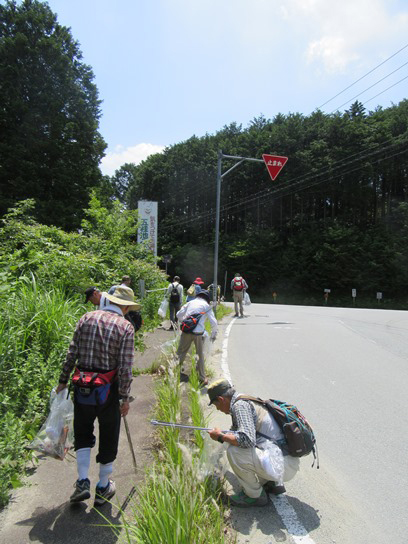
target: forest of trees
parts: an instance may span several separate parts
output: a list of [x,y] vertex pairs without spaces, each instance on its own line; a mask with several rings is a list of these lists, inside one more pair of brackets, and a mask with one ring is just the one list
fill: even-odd
[[[357,101],[347,111],[328,114],[318,111],[306,116],[299,113],[277,114],[271,119],[259,115],[246,128],[233,122],[212,135],[196,136],[168,147],[163,153],[153,155],[139,165],[125,164],[110,178],[102,175],[98,166],[107,146],[99,132],[100,103],[91,68],[83,63],[80,50],[69,29],[60,25],[47,4],[36,0],[7,0],[0,9],[0,215],[19,201],[29,198],[35,199],[35,220],[73,232],[79,228],[93,193],[108,210],[118,201],[129,210],[137,209],[138,200],[153,200],[159,203],[159,255],[173,255],[168,270],[170,275],[177,272],[186,284],[199,274],[212,283],[214,245],[217,157],[220,149],[224,154],[260,159],[264,153],[288,156],[289,160],[276,181],[272,182],[263,164],[245,161],[222,180],[221,197],[219,283],[223,283],[225,270],[230,277],[238,270],[248,279],[253,294],[265,297],[273,291],[312,300],[326,288],[343,297],[353,288],[371,298],[379,290],[387,297],[403,299],[408,293],[408,205],[407,200],[408,178],[408,100],[387,108],[368,111]],[[223,172],[233,166],[234,161],[223,159]]]
[[[306,117],[300,114],[279,114],[272,120],[261,117],[253,120],[246,129],[233,123],[213,135],[196,136],[166,149],[164,153],[152,156],[138,166],[127,164],[117,171],[112,180],[117,196],[131,208],[136,208],[139,199],[157,200],[159,204],[161,252],[174,256],[172,270],[180,270],[189,278],[198,272],[212,281],[212,261],[215,217],[217,153],[261,159],[263,152],[287,156],[289,160],[276,181],[272,182],[263,164],[245,161],[222,181],[220,234],[220,282],[226,269],[230,277],[236,269],[246,275],[258,294],[274,290],[313,295],[328,287],[342,295],[356,287],[360,293],[374,294],[382,290],[392,297],[407,294],[408,252],[406,248],[408,217],[407,199],[408,181],[408,100],[397,105],[368,113],[358,101],[346,112],[328,115],[318,111]],[[223,159],[223,172],[235,162]]]
[[83,210],[88,205],[90,189],[100,185],[102,176],[98,166],[107,146],[98,131],[100,112],[100,103],[91,68],[83,63],[78,43],[74,40],[69,29],[58,24],[56,16],[46,3],[30,0],[19,3],[13,0],[0,6],[0,215],[4,213],[19,200],[35,198],[37,219],[43,223],[71,229],[80,226]]

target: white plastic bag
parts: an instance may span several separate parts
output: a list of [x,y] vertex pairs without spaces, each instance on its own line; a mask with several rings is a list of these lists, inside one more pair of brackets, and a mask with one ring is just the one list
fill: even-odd
[[262,443],[263,450],[259,450],[258,457],[262,466],[263,470],[267,473],[271,480],[276,482],[280,485],[283,485],[284,469],[284,458],[281,449],[275,444],[268,440],[263,445]]
[[252,303],[251,302],[250,298],[247,292],[245,292],[243,299],[243,304],[248,306]]
[[166,317],[169,304],[168,300],[165,298],[164,298],[158,310],[158,314],[161,318],[165,319]]
[[57,394],[55,387],[50,394],[50,411],[47,419],[34,439],[28,447],[51,456],[56,459],[63,460],[72,443],[73,433],[73,428],[74,406],[67,388],[64,389]]

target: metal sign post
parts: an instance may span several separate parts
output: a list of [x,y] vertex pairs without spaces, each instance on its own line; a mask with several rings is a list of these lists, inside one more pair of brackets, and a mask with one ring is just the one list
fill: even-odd
[[[214,276],[213,285],[218,287],[218,263],[219,241],[220,206],[220,202],[221,180],[244,161],[260,162],[266,164],[269,172],[271,172],[267,164],[267,161],[263,159],[258,159],[245,157],[225,155],[220,149],[218,152],[217,169],[216,203],[216,214],[215,237],[214,262]],[[239,161],[226,171],[227,172],[222,173],[222,158]],[[214,289],[213,297],[214,309],[216,311],[216,297],[217,289]],[[287,160],[287,157],[278,157],[281,159],[286,159],[283,164],[279,165],[279,171],[283,167]],[[280,172],[274,173],[274,180]],[[268,154],[266,157],[270,157]]]

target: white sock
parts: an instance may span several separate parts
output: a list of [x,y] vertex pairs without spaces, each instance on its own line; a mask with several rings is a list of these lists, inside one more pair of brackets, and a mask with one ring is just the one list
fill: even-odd
[[78,476],[78,480],[82,480],[88,478],[88,476],[90,465],[91,448],[81,448],[76,451],[77,466]]
[[97,486],[101,488],[105,488],[108,485],[109,481],[109,476],[112,474],[113,470],[113,462],[105,464],[100,463],[99,476],[100,479],[97,485]]

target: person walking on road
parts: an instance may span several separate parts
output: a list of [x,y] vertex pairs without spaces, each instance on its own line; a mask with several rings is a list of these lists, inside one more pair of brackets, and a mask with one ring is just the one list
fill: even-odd
[[200,278],[202,277],[197,277],[187,291],[187,295],[186,302],[190,302],[190,301],[194,300],[197,295],[202,289],[202,285],[204,285],[204,281]]
[[205,375],[205,365],[203,349],[203,336],[205,329],[205,320],[209,319],[211,327],[211,341],[215,340],[218,328],[218,324],[210,304],[210,297],[208,291],[202,289],[197,295],[195,299],[185,304],[177,313],[177,317],[180,323],[185,319],[192,315],[200,313],[202,314],[196,327],[193,332],[181,332],[179,344],[177,352],[180,368],[184,361],[192,343],[194,343],[198,360],[196,368],[202,385],[208,385],[208,380]]
[[183,298],[183,287],[180,283],[180,277],[174,275],[173,282],[169,284],[166,295],[169,301],[170,323],[169,331],[174,329],[174,323],[177,323],[177,313],[180,309],[182,304]]
[[[232,424],[231,431],[224,433],[217,427],[208,432],[213,440],[223,443],[228,443],[227,455],[230,465],[243,489],[240,493],[230,496],[230,502],[234,505],[240,507],[265,506],[268,502],[267,493],[280,494],[286,492],[282,481],[288,481],[294,477],[299,468],[299,459],[285,454],[284,446],[285,442],[283,433],[275,419],[264,406],[249,400],[240,399],[239,395],[227,380],[217,380],[208,386],[207,392],[210,400],[210,405],[214,405],[216,409],[232,416]],[[265,454],[273,456],[273,476],[271,472],[271,462],[266,462]]]
[[[84,314],[78,322],[60,375],[57,393],[67,387],[72,371],[76,366],[72,381],[74,385],[74,447],[76,452],[78,476],[75,486],[75,490],[69,499],[73,504],[90,498],[90,481],[88,477],[91,457],[91,448],[95,445],[94,422],[97,418],[99,426],[99,447],[96,460],[99,464],[99,481],[96,486],[95,505],[100,507],[115,494],[115,483],[110,477],[113,470],[113,463],[117,455],[121,417],[125,417],[129,410],[129,396],[132,379],[132,367],[134,359],[134,328],[124,317],[129,310],[137,310],[141,307],[135,303],[133,291],[128,288],[117,287],[114,295],[105,295],[110,303],[110,309],[106,311],[97,310]],[[96,387],[99,382],[105,385]]]
[[[248,288],[247,282],[243,279],[239,273],[236,273],[231,283],[231,288],[233,295],[234,306],[235,312],[235,317],[244,317],[243,306],[243,300],[245,292]],[[237,310],[239,306],[239,311]]]

